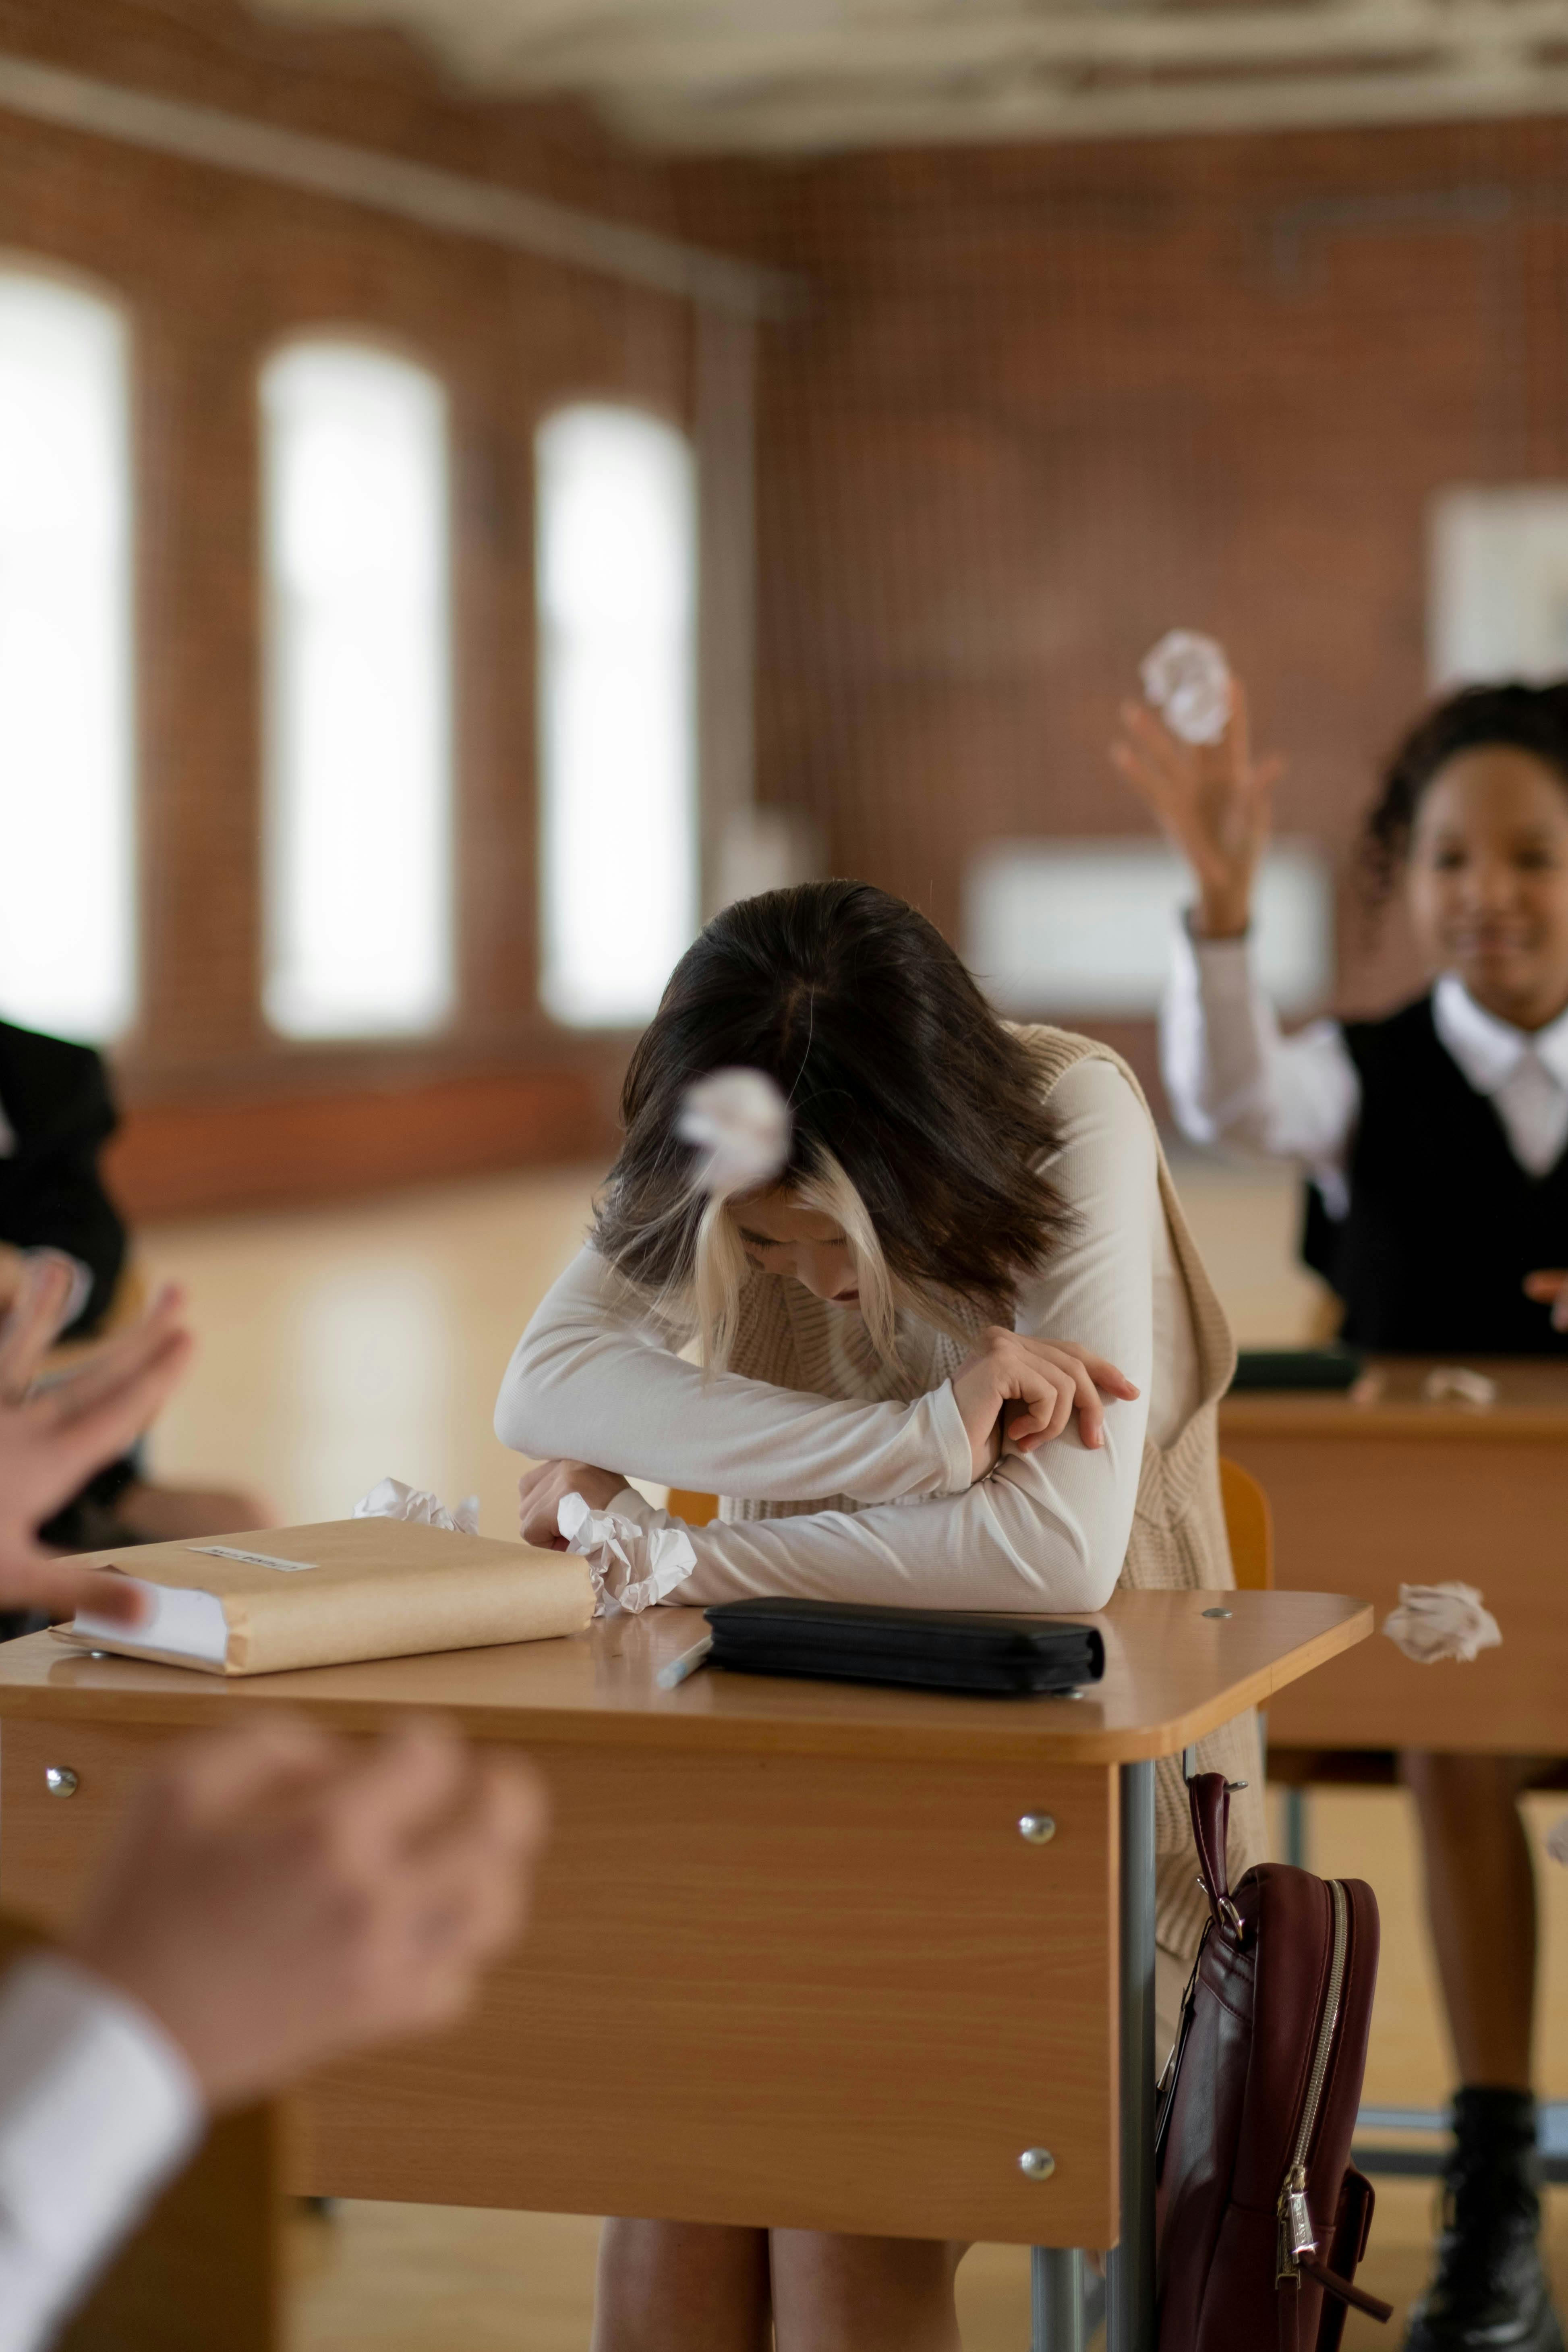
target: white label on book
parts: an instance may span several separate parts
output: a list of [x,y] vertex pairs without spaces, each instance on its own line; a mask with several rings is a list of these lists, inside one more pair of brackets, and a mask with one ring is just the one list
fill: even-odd
[[268,1555],[260,1552],[216,1545],[193,1545],[185,1547],[192,1551],[247,1564],[265,1566],[287,1572],[312,1570],[317,1563]]
[[201,1590],[159,1586],[140,1579],[125,1579],[142,1597],[146,1614],[134,1628],[90,1611],[77,1611],[72,1632],[117,1649],[131,1645],[188,1656],[213,1665],[222,1665],[227,1651],[228,1627],[220,1598]]

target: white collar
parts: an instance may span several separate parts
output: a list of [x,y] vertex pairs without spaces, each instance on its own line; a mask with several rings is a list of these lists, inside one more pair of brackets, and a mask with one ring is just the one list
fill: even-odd
[[1568,1009],[1539,1032],[1525,1032],[1493,1016],[1477,1004],[1454,973],[1446,973],[1436,982],[1432,1002],[1434,1024],[1440,1041],[1475,1090],[1489,1097],[1507,1082],[1528,1054],[1533,1054],[1563,1089],[1568,1093]]

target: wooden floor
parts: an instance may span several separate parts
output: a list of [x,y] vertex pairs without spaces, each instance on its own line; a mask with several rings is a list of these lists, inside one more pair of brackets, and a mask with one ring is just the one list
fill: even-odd
[[[579,1244],[589,1211],[592,1171],[500,1179],[315,1213],[156,1228],[142,1237],[149,1269],[186,1283],[203,1349],[195,1372],[155,1435],[155,1467],[164,1476],[244,1482],[265,1492],[279,1522],[340,1516],[387,1473],[453,1498],[478,1492],[484,1528],[510,1532],[517,1465],[489,1430],[495,1391],[512,1344],[537,1299]],[[586,2219],[351,2204],[301,2233],[298,2343],[309,2352],[581,2352],[587,2343],[595,2223]],[[1310,1802],[1310,1864],[1321,1872],[1364,1876],[1378,1891],[1385,1937],[1366,2095],[1379,2104],[1437,2106],[1451,2079],[1419,1916],[1420,1890],[1407,1805],[1397,1792],[1318,1792]],[[1187,1209],[1240,1336],[1252,1342],[1292,1339],[1309,1329],[1317,1289],[1290,1262],[1298,1212],[1294,1185],[1194,1165],[1178,1171]],[[960,2274],[966,2352],[1022,2352],[1028,2340],[1027,2259],[1018,2249],[975,2248]],[[1393,2181],[1381,2188],[1367,2282],[1402,2304],[1420,2288],[1430,2234],[1432,2189]],[[1542,2081],[1552,2096],[1568,2097],[1568,1871],[1542,1861],[1544,1934]],[[1568,2191],[1554,2193],[1552,2221],[1559,2273],[1568,2297]],[[1397,2336],[1351,2315],[1345,2346],[1397,2346]],[[1565,1802],[1532,1800],[1527,1811],[1538,1843]]]

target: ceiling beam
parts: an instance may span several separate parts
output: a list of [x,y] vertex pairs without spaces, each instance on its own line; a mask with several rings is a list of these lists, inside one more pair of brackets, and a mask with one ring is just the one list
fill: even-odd
[[299,132],[244,116],[85,77],[13,54],[0,53],[0,108],[38,121],[371,209],[445,234],[480,240],[750,319],[779,314],[795,305],[795,289],[784,277],[666,236],[492,183],[408,161],[384,152]]
[[1076,86],[1068,71],[997,77],[993,87],[847,92],[829,83],[770,91],[763,87],[701,105],[651,100],[643,91],[602,90],[598,102],[614,123],[641,142],[689,152],[807,154],[908,145],[1153,137],[1503,118],[1568,113],[1568,67],[1499,52],[1484,61],[1458,51],[1377,71],[1300,71],[1139,82],[1132,75],[1112,87]]
[[1048,66],[1241,64],[1384,54],[1399,48],[1527,51],[1532,43],[1568,37],[1568,15],[1560,0],[1326,0],[1312,5],[1297,4],[1191,10],[1142,6],[1071,6],[1049,12],[997,11],[985,15],[824,24],[782,15],[776,28],[746,30],[732,21],[711,28],[660,28],[658,22],[589,25],[576,34],[511,46],[510,73],[532,88],[614,89],[628,104],[642,93],[656,103],[678,97],[696,104],[777,89],[786,98],[792,81],[837,82],[855,97],[910,90],[931,79]]

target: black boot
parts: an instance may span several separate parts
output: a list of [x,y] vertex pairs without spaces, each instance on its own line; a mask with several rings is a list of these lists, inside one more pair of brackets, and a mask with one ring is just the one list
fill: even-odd
[[1563,2352],[1563,2342],[1538,2250],[1540,2210],[1535,2105],[1530,2095],[1500,2088],[1467,2087],[1457,2093],[1454,2110],[1455,2145],[1445,2176],[1444,2217],[1436,2275],[1425,2299],[1412,2313],[1405,2352]]

